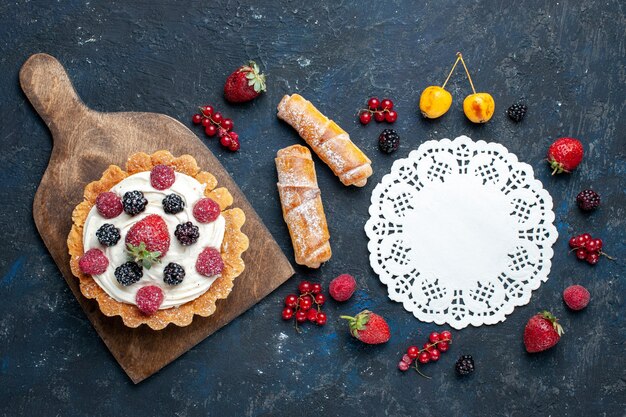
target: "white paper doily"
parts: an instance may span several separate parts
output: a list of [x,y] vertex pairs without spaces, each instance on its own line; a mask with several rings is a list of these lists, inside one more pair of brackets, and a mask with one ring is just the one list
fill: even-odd
[[536,180],[531,166],[521,162],[503,146],[497,143],[475,142],[464,135],[453,140],[427,141],[405,159],[397,160],[390,171],[374,189],[371,198],[370,217],[364,228],[369,239],[370,264],[388,289],[389,298],[401,303],[420,320],[440,324],[447,323],[456,329],[500,322],[518,306],[529,303],[532,292],[547,280],[553,254],[552,246],[558,235],[553,223],[552,199],[540,181]]

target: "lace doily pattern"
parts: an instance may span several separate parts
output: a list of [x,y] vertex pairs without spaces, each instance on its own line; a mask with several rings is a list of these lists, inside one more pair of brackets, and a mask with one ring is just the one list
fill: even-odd
[[371,266],[386,286],[390,299],[400,302],[421,321],[448,324],[457,329],[472,325],[494,324],[504,320],[516,306],[528,304],[533,290],[548,279],[553,253],[552,246],[558,235],[553,223],[552,199],[539,180],[535,180],[532,167],[520,161],[503,146],[497,143],[475,142],[464,135],[453,140],[428,141],[410,153],[408,158],[396,161],[391,170],[374,189],[371,197],[370,218],[365,225]]

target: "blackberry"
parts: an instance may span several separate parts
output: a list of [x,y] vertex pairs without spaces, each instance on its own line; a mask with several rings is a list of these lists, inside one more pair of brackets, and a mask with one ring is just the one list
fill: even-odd
[[185,276],[185,271],[181,265],[174,263],[169,263],[164,269],[164,277],[163,279],[166,284],[171,285],[176,285],[180,284],[183,280]]
[[456,372],[460,375],[467,375],[473,372],[475,368],[474,367],[474,361],[471,355],[462,355],[457,361],[455,365]]
[[185,205],[184,201],[179,195],[175,194],[168,194],[162,201],[163,208],[165,212],[169,214],[175,214],[179,213],[184,210]]
[[99,241],[102,245],[110,247],[116,245],[120,238],[120,230],[112,224],[108,224],[104,223],[96,232],[96,235]]
[[397,133],[392,129],[386,129],[382,131],[379,137],[378,142],[380,150],[385,153],[391,153],[398,149],[400,143],[400,139]]
[[510,118],[514,121],[516,122],[520,122],[524,117],[527,111],[527,106],[521,102],[518,101],[509,107],[506,112],[509,117]]
[[115,269],[114,275],[119,283],[124,286],[129,286],[135,283],[140,280],[143,275],[143,271],[141,266],[137,263],[133,261],[128,261]]
[[133,216],[145,210],[147,204],[147,200],[142,192],[138,191],[129,191],[124,194],[122,201],[124,210],[129,215]]
[[199,236],[199,228],[191,222],[185,222],[187,223],[182,223],[177,226],[174,234],[182,245],[186,246],[190,245],[194,243],[198,240]]
[[587,189],[582,191],[577,195],[576,200],[577,204],[581,210],[586,211],[590,211],[594,210],[599,207],[601,200],[599,195],[594,191],[590,189]]

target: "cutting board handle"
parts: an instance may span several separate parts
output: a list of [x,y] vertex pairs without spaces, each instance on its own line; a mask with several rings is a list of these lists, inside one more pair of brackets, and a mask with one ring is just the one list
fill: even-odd
[[78,96],[64,68],[56,58],[44,53],[38,53],[30,57],[22,66],[19,76],[22,89],[37,112],[51,129],[54,137],[56,127],[67,122],[73,124],[70,118],[74,119],[74,123],[90,111],[82,102]]

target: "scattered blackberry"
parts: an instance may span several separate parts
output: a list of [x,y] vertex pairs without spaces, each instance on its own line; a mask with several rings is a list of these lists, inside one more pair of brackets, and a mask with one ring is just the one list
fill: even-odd
[[474,367],[474,361],[471,355],[462,355],[457,361],[455,365],[456,372],[460,375],[467,375],[473,372],[475,368]]
[[175,214],[179,213],[184,210],[185,205],[184,201],[179,195],[175,194],[168,194],[162,201],[163,208],[165,212],[169,214]]
[[120,230],[112,224],[108,224],[104,223],[96,232],[96,235],[99,241],[102,245],[110,247],[116,245],[120,238]]
[[191,222],[185,222],[187,223],[182,223],[177,226],[174,234],[182,245],[188,246],[194,243],[198,240],[199,236],[199,228]]
[[141,266],[137,263],[133,261],[129,261],[116,268],[115,273],[114,273],[117,280],[121,285],[125,286],[129,286],[135,283],[140,280],[143,275],[143,271]]
[[138,191],[130,191],[125,193],[122,200],[124,211],[129,215],[133,216],[145,210],[147,204],[147,200],[144,196],[142,192]]
[[391,153],[398,149],[400,143],[400,139],[397,133],[392,129],[384,129],[380,135],[378,141],[380,150],[385,153]]
[[164,269],[164,277],[163,279],[166,284],[171,285],[176,285],[180,284],[183,280],[185,276],[185,271],[181,265],[174,263],[169,263]]
[[524,117],[527,111],[527,106],[521,102],[518,101],[509,107],[506,112],[509,117],[510,118],[514,121],[516,122],[520,122]]
[[590,189],[587,189],[582,191],[577,195],[576,200],[578,207],[584,211],[590,211],[594,210],[599,207],[601,200],[599,195],[594,191]]

